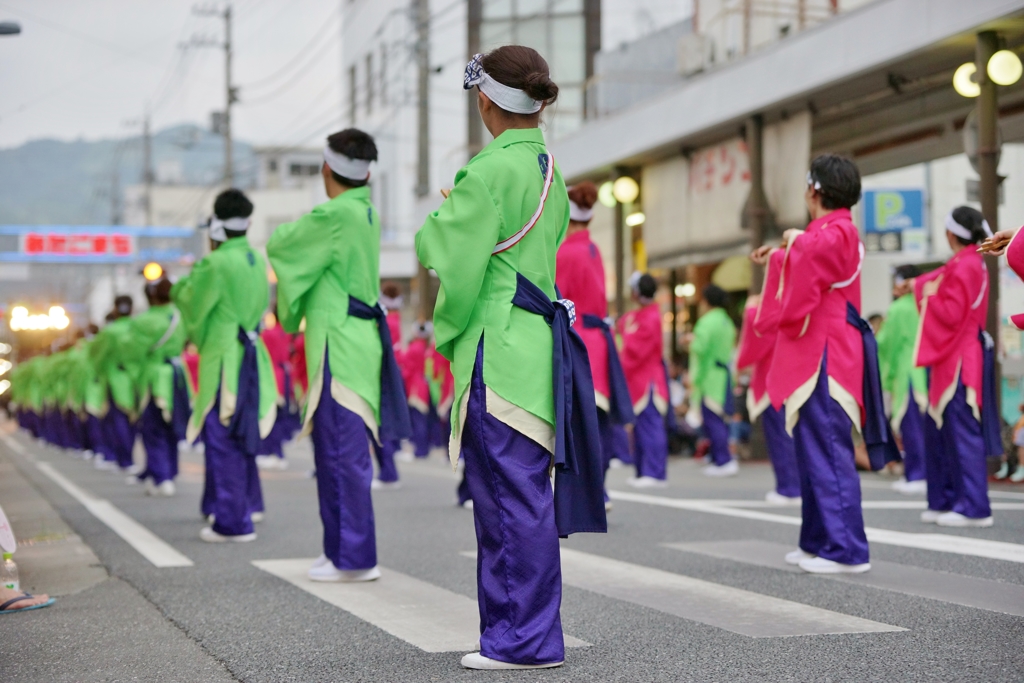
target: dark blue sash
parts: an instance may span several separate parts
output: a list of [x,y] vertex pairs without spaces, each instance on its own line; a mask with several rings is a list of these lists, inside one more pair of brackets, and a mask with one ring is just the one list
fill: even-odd
[[256,334],[251,338],[249,333],[240,326],[237,337],[244,349],[239,374],[235,409],[229,424],[229,436],[250,456],[258,455],[261,439],[259,429],[259,415],[260,399],[257,352],[255,341]]
[[180,358],[169,358],[165,361],[171,365],[173,373],[173,404],[171,418],[171,426],[178,441],[185,440],[189,420],[191,412],[190,407],[190,400],[186,383],[186,379]]
[[723,403],[723,411],[726,417],[727,421],[731,420],[735,412],[735,400],[732,381],[731,371],[728,365],[716,360],[715,362],[716,366],[722,369],[726,372],[726,393]]
[[634,423],[635,419],[631,398],[613,334],[610,326],[597,315],[589,314],[583,314],[582,323],[585,328],[592,329],[600,329],[604,335],[608,350],[609,416],[613,423],[621,425]]
[[877,344],[873,331],[869,323],[861,317],[853,305],[847,301],[847,322],[859,330],[862,336],[864,361],[863,372],[863,398],[865,417],[863,436],[868,451],[871,468],[874,472],[883,469],[888,462],[901,460],[898,449],[884,410],[884,401],[882,393]]
[[348,315],[359,319],[376,321],[382,347],[382,356],[380,378],[380,413],[379,438],[382,443],[386,440],[409,438],[412,434],[405,389],[400,370],[394,355],[393,344],[384,309],[378,304],[370,305],[349,294]]
[[668,403],[665,419],[665,425],[669,434],[674,434],[678,433],[678,427],[674,409],[671,402],[671,392],[670,375],[666,361],[662,358],[662,362],[663,372],[665,380]]
[[517,288],[512,303],[523,310],[543,317],[552,328],[553,351],[552,362],[556,441],[554,461],[556,467],[554,496],[556,524],[560,537],[579,532],[607,533],[603,485],[603,462],[592,378],[586,347],[579,335],[571,328],[568,311],[563,306],[551,301],[545,293],[521,274],[517,273]]
[[1003,456],[1004,450],[1001,435],[1001,426],[998,408],[995,367],[995,352],[994,341],[986,331],[982,330],[979,334],[979,340],[982,346],[983,358],[983,373],[981,419],[981,427],[987,457]]

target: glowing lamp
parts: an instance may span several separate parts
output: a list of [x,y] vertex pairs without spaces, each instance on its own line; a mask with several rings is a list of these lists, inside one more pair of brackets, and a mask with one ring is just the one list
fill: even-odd
[[973,80],[977,70],[975,62],[967,62],[958,67],[954,74],[953,81],[953,86],[957,93],[964,97],[971,98],[978,97],[981,91],[980,85]]
[[621,203],[630,203],[636,200],[639,195],[639,186],[636,180],[628,176],[622,176],[614,181],[613,188],[613,194],[615,199]]
[[150,282],[153,282],[160,279],[164,272],[159,263],[151,262],[144,266],[143,271],[143,275],[146,280]]
[[5,379],[6,380],[0,380],[0,396],[4,393],[9,389],[11,385],[10,381]]
[[1012,50],[1002,49],[992,55],[987,65],[987,73],[990,79],[995,83],[1002,86],[1012,85],[1019,81],[1024,71],[1021,60]]
[[696,293],[696,286],[692,283],[676,284],[675,291],[676,296],[682,298],[688,298],[694,296]]
[[626,217],[625,224],[630,227],[635,227],[641,225],[645,222],[645,214],[641,212],[635,212]]
[[614,194],[612,181],[607,181],[601,185],[598,191],[598,199],[601,204],[609,208],[614,208],[616,201]]

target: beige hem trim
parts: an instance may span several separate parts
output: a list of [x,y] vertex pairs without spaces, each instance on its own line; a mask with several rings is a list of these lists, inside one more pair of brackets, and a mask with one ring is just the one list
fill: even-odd
[[363,421],[370,431],[375,442],[380,444],[379,429],[375,414],[369,403],[352,389],[346,386],[332,376],[331,389],[331,397],[341,406],[357,414]]
[[749,415],[749,419],[751,423],[755,422],[760,415],[764,412],[771,403],[767,390],[760,400],[754,401],[753,392],[748,390],[747,395],[747,406]]
[[486,394],[486,412],[508,426],[531,439],[551,453],[555,452],[555,429],[551,424],[526,410],[506,400],[489,387],[485,386]]
[[966,387],[966,401],[971,408],[974,417],[979,423],[981,422],[980,409],[977,398],[977,393],[975,389],[970,387]]
[[838,402],[850,419],[856,432],[861,432],[861,413],[860,408],[852,394],[847,390],[832,377],[828,377],[829,395]]
[[595,390],[595,399],[597,407],[602,410],[606,412],[610,412],[610,401],[608,397]]
[[639,415],[648,406],[649,402],[653,400],[656,410],[663,416],[667,414],[669,404],[667,400],[661,397],[656,390],[656,385],[652,382],[648,387],[643,396],[633,405],[634,415]]
[[715,414],[724,419],[729,418],[725,414],[724,407],[715,401],[703,395],[702,400],[702,405]]
[[408,399],[408,404],[410,408],[414,409],[424,415],[429,413],[429,405],[422,400],[418,397],[412,397]]
[[460,455],[462,437],[468,409],[468,402],[470,390],[468,386],[464,391],[460,401],[457,415],[458,419],[451,432],[449,443],[449,457],[453,472],[457,469],[457,465]]
[[960,376],[962,360],[958,362],[956,371],[953,379],[949,386],[947,386],[941,395],[937,406],[933,406],[929,405],[928,411],[935,423],[937,428],[942,429],[944,410],[955,394]]
[[813,392],[818,381],[821,370],[821,363],[819,358],[818,368],[815,372],[804,384],[799,387],[783,402],[786,409],[786,430],[789,435],[793,437],[793,431],[799,419],[799,410],[809,399]]

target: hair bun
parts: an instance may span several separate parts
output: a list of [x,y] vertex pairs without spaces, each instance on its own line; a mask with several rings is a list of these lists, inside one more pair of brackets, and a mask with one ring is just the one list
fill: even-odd
[[583,181],[567,189],[568,193],[569,199],[582,209],[585,210],[592,208],[597,201],[598,193],[596,185],[590,181]]
[[557,85],[552,81],[548,73],[533,72],[524,77],[522,90],[535,100],[547,102],[557,98],[559,90]]

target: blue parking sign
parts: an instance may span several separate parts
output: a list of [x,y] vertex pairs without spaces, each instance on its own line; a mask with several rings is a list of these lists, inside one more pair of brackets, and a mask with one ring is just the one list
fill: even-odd
[[887,189],[885,190],[865,190],[864,195],[864,225],[866,233],[890,232],[924,228],[924,191],[919,189]]

